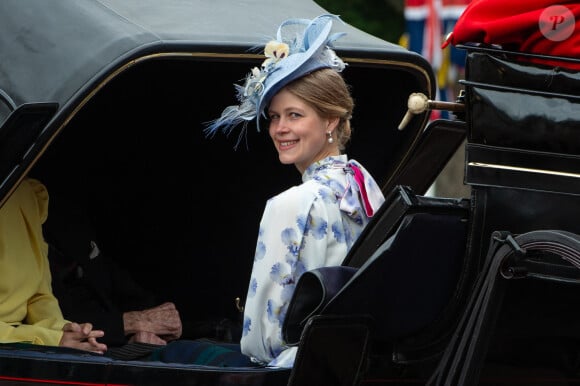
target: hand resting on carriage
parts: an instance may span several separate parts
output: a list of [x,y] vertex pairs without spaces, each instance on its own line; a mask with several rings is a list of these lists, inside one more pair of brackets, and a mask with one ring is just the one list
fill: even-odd
[[182,333],[182,325],[179,313],[174,304],[170,302],[166,302],[158,306],[139,311],[131,311],[123,313],[123,320],[126,334],[132,334],[130,341],[133,342],[150,343],[164,345],[169,341],[180,338]]
[[91,323],[84,323],[80,324],[72,322],[68,322],[63,327],[63,334],[59,344],[59,346],[73,348],[97,353],[102,354],[107,351],[107,345],[97,342],[97,338],[100,338],[104,336],[104,332],[100,330],[93,330]]

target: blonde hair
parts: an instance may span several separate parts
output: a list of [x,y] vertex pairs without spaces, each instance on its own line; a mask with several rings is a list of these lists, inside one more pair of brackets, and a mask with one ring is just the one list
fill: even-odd
[[315,71],[296,80],[285,86],[285,89],[303,100],[315,109],[323,118],[339,118],[339,122],[335,130],[337,143],[342,152],[350,139],[352,130],[350,122],[354,107],[354,102],[349,87],[341,75],[334,70],[326,68]]

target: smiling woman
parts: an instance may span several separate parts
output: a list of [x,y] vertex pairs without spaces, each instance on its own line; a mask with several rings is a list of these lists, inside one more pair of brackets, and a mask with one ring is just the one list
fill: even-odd
[[[354,104],[347,85],[340,74],[345,65],[332,49],[332,43],[343,34],[330,34],[332,22],[338,18],[332,15],[323,15],[311,20],[291,18],[278,28],[277,41],[268,43],[266,53],[268,57],[263,63],[260,70],[253,70],[246,80],[243,93],[239,94],[240,106],[226,108],[221,117],[210,125],[209,132],[221,129],[228,131],[245,120],[258,118],[264,112],[269,118],[269,132],[282,164],[293,164],[302,175],[302,184],[290,188],[268,200],[261,219],[254,261],[244,311],[241,351],[255,362],[271,366],[292,367],[296,353],[296,347],[289,347],[282,337],[282,327],[288,306],[296,284],[303,272],[321,267],[340,265],[374,213],[385,200],[376,181],[361,164],[341,153],[350,137],[351,129],[350,125]],[[297,36],[287,31],[296,24],[302,27]],[[271,47],[280,47],[279,56]]]
[[[282,164],[294,164],[302,175],[312,163],[330,156],[338,156],[351,136],[350,118],[354,104],[343,79],[331,70],[320,70],[307,75],[302,81],[296,81],[288,85],[274,96],[268,110],[269,120],[269,132]],[[327,91],[317,86],[317,84],[328,84]],[[337,101],[344,103],[332,109],[324,107],[333,107]],[[332,87],[335,83],[343,87]],[[343,92],[334,93],[333,89]],[[328,99],[324,97],[333,97]]]

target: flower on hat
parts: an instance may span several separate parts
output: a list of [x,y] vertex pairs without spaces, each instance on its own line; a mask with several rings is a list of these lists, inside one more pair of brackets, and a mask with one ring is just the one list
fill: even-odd
[[274,40],[272,40],[266,44],[264,51],[264,55],[268,58],[262,63],[262,68],[267,68],[272,65],[273,65],[282,59],[286,58],[289,54],[289,48],[288,44]]
[[252,68],[246,79],[242,98],[256,98],[263,92],[264,86],[264,82],[269,72],[273,71],[273,67],[282,59],[286,58],[289,54],[290,50],[288,44],[274,40],[272,40],[265,45],[264,52],[266,58],[263,62],[260,68],[256,67]]
[[263,82],[266,78],[267,74],[259,69],[258,67],[251,68],[251,70],[248,76],[247,76],[242,97],[243,98],[253,97],[253,96],[261,93],[263,89]]

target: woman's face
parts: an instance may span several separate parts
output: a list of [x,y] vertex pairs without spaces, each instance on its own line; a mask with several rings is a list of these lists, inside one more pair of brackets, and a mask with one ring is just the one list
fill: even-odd
[[294,164],[302,174],[308,166],[315,162],[332,155],[340,155],[335,135],[333,145],[328,142],[328,131],[334,132],[338,122],[338,118],[328,119],[323,118],[310,106],[301,99],[285,89],[283,89],[272,98],[268,111],[270,120],[269,127],[269,132],[279,156],[280,162],[284,164]]

